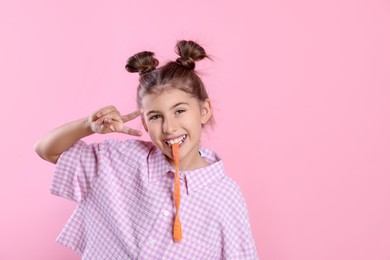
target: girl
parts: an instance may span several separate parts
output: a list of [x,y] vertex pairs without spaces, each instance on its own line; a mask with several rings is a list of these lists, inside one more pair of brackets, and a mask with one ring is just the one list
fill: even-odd
[[[238,185],[225,174],[222,161],[213,151],[200,147],[201,129],[213,121],[211,104],[202,81],[194,70],[195,62],[208,57],[203,48],[193,41],[179,41],[176,47],[179,58],[157,69],[159,63],[152,52],[141,52],[129,58],[125,69],[140,74],[137,92],[138,111],[122,116],[114,106],[107,106],[84,118],[63,125],[50,132],[36,144],[36,152],[44,159],[56,164],[51,187],[51,193],[80,203],[56,240],[79,253],[83,259],[258,259],[250,227],[246,205]],[[124,123],[139,117],[152,142],[148,142],[132,139],[121,141],[110,139],[99,143],[87,144],[80,139],[94,133],[105,134],[113,131],[140,137],[141,132],[127,127]],[[178,148],[178,158],[174,158]],[[178,161],[180,169],[174,164]]]

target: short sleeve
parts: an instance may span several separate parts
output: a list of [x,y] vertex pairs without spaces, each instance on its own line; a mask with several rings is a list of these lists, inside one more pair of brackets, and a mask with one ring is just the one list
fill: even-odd
[[223,256],[223,259],[247,259],[249,260],[258,259],[258,257],[253,236],[250,225],[249,216],[245,200],[242,194],[238,185],[235,182],[231,191],[230,206],[228,210],[225,215],[225,223],[223,231],[222,230],[224,243],[222,252]]
[[93,181],[98,176],[98,153],[103,148],[104,143],[99,144],[97,143],[87,145],[84,141],[79,140],[68,150],[61,154],[56,164],[52,181],[51,183],[50,192],[55,195],[60,196],[79,203],[86,197]]

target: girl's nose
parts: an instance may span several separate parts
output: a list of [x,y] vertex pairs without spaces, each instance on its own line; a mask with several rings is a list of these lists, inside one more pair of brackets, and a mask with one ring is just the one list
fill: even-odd
[[177,129],[177,123],[175,119],[169,118],[165,118],[163,124],[162,129],[163,133],[168,134],[175,132]]

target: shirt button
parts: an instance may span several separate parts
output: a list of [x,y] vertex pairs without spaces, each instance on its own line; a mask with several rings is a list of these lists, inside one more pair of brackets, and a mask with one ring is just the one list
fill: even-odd
[[166,210],[164,210],[163,213],[164,216],[168,216],[169,214],[170,213]]
[[150,241],[149,239],[149,243],[152,247],[156,242],[156,240],[155,239],[151,239]]

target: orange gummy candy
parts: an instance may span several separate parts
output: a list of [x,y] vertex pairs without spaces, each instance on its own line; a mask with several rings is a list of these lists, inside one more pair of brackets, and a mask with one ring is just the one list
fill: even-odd
[[178,145],[177,143],[172,145],[172,150],[175,167],[174,186],[174,201],[176,210],[176,214],[174,222],[173,231],[173,237],[175,242],[180,242],[182,239],[182,231],[181,224],[179,216],[180,198],[180,186],[179,165],[179,143]]

